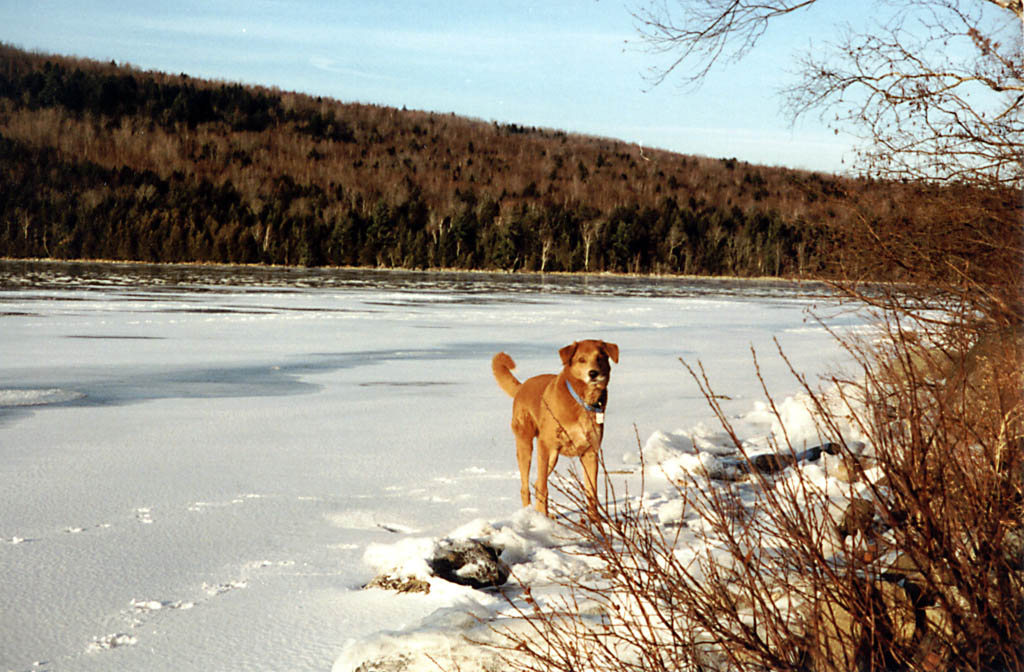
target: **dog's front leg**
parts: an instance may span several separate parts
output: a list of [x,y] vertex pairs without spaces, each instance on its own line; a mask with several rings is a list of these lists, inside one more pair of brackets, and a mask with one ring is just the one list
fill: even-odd
[[536,510],[550,517],[548,509],[548,478],[553,471],[558,459],[558,451],[543,441],[538,436],[537,445],[538,461],[537,465],[536,496]]
[[531,500],[529,480],[532,457],[533,445],[533,437],[522,437],[517,434],[516,439],[517,460],[521,478],[521,496],[522,506],[526,507],[530,505]]
[[591,519],[597,521],[597,481],[599,457],[597,449],[591,449],[582,455],[580,458],[584,472],[584,487],[587,500],[588,514]]

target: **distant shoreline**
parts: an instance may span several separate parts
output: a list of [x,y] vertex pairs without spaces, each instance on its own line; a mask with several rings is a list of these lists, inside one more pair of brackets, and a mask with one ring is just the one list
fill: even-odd
[[643,279],[734,282],[762,285],[775,283],[782,284],[818,284],[831,286],[839,281],[833,278],[805,278],[770,276],[696,275],[652,273],[629,273],[606,271],[549,271],[517,270],[511,271],[495,269],[436,268],[371,267],[367,266],[314,266],[212,262],[191,261],[187,262],[157,262],[134,260],[35,258],[0,257],[0,263],[85,264],[114,266],[119,265],[143,267],[249,269],[264,269],[270,271],[337,271],[428,274],[436,273],[480,275],[544,277],[542,276],[565,277],[625,278]]

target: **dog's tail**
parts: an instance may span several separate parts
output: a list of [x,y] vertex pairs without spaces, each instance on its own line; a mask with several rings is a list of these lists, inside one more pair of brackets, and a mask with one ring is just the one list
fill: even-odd
[[503,390],[510,396],[514,397],[521,385],[520,381],[511,373],[511,369],[515,369],[515,363],[510,356],[501,351],[492,358],[492,369],[494,376],[502,390]]

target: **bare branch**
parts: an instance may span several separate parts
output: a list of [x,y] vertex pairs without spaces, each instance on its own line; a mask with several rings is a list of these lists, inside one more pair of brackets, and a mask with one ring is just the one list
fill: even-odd
[[679,76],[684,83],[694,84],[703,79],[720,59],[739,60],[752,49],[767,29],[769,22],[814,4],[818,0],[777,0],[773,2],[751,2],[747,0],[696,0],[689,2],[679,2],[676,10],[670,9],[666,0],[653,0],[633,13],[641,38],[654,54],[672,54],[673,58],[667,66],[652,69],[652,80],[657,86],[686,65],[689,69]]
[[863,138],[859,165],[870,175],[887,178],[933,180],[1019,187],[1024,183],[1022,164],[1024,122],[1017,111],[1024,91],[1024,71],[1019,38],[1007,31],[1005,44],[999,40],[998,25],[979,11],[965,12],[957,0],[932,0],[923,14],[912,18],[903,13],[871,35],[845,30],[829,49],[809,52],[800,60],[801,80],[785,92],[790,113],[795,118],[814,109],[834,115],[834,124]]
[[[782,93],[793,121],[815,109],[831,119],[834,126],[863,140],[857,166],[868,175],[877,177],[1024,187],[1024,119],[1019,111],[1024,98],[1023,0],[893,0],[885,5],[891,11],[872,14],[861,29],[836,26],[836,38],[823,44],[819,38],[798,61],[798,81]],[[652,69],[651,79],[656,86],[672,76],[688,86],[701,82],[719,62],[741,60],[780,18],[811,6],[816,0],[680,0],[675,3],[651,1],[633,13],[642,40],[654,54],[671,57],[666,65]]]

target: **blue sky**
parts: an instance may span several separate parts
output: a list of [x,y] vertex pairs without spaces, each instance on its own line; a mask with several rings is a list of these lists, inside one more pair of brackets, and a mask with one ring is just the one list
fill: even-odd
[[792,127],[782,111],[777,91],[789,81],[794,51],[830,30],[837,18],[815,7],[770,31],[756,50],[740,63],[717,68],[699,90],[682,89],[671,81],[653,88],[643,75],[662,62],[641,47],[627,3],[604,0],[550,0],[543,2],[500,2],[492,0],[460,0],[448,2],[317,0],[192,0],[181,2],[142,0],[0,0],[0,41],[28,49],[133,64],[137,67],[243,83],[255,83],[350,101],[446,112],[483,119],[605,136],[685,153],[842,173],[852,160],[851,139],[834,133],[811,117]]

